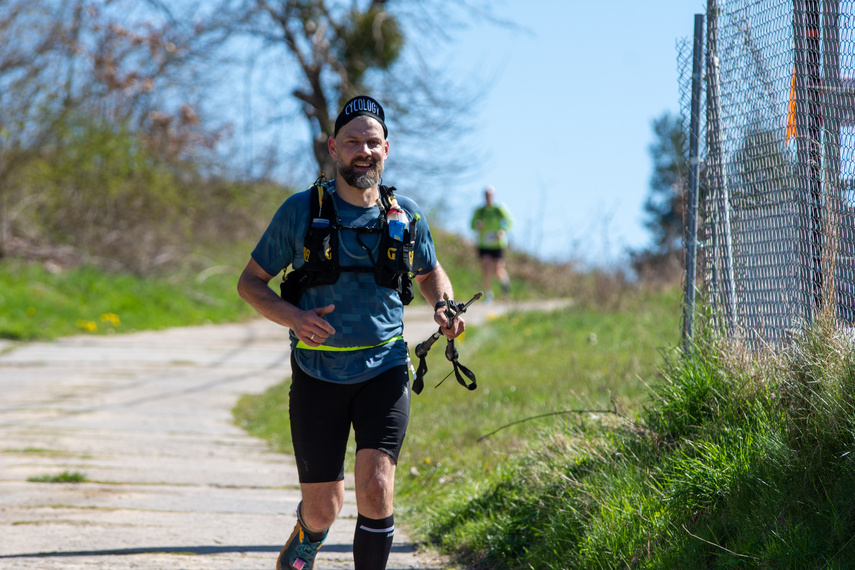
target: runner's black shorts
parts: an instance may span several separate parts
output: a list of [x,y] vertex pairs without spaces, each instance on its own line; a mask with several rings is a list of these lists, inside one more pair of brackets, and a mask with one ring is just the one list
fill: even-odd
[[354,384],[338,384],[317,379],[305,373],[291,356],[292,378],[289,396],[289,407],[292,438],[300,483],[311,483],[339,481],[344,479],[344,462],[351,425],[355,434],[357,452],[362,449],[375,449],[385,452],[397,463],[408,423],[410,406],[409,373],[406,365],[396,366],[367,381]]
[[504,256],[504,249],[494,249],[482,248],[478,247],[478,254],[479,258],[486,256],[491,257],[497,259],[502,259]]

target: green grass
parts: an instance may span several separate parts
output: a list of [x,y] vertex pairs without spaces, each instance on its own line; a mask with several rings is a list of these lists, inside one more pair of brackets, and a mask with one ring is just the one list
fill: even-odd
[[618,422],[568,422],[531,435],[525,449],[500,464],[457,486],[427,485],[422,494],[435,499],[418,503],[408,514],[421,535],[455,554],[466,567],[515,569],[624,568],[849,568],[855,556],[855,463],[855,353],[849,340],[820,325],[791,347],[763,358],[744,354],[706,334],[699,339],[691,360],[676,352],[666,354],[662,376],[653,384],[643,411]]
[[232,411],[237,423],[250,434],[268,441],[275,450],[286,453],[293,453],[293,448],[291,442],[288,405],[288,393],[291,382],[287,381],[270,387],[261,394],[245,394],[241,396]]
[[26,480],[32,482],[53,483],[80,483],[88,481],[86,474],[79,472],[63,471],[62,473],[51,475],[32,476]]
[[[0,259],[0,338],[23,341],[56,338],[77,334],[111,334],[200,324],[233,322],[257,316],[254,310],[239,298],[236,291],[237,280],[255,244],[234,242],[221,245],[219,251],[201,251],[191,255],[169,273],[144,277],[126,273],[105,272],[92,265],[51,272],[43,265],[15,258]],[[570,268],[550,265],[519,255],[516,298],[546,297],[569,293],[557,283],[572,282]],[[438,231],[437,248],[446,268],[463,284],[457,289],[467,298],[480,288],[480,274],[472,248],[457,236]],[[529,283],[528,274],[537,274],[540,280]],[[278,275],[270,284],[278,292]],[[413,304],[423,304],[421,296],[417,294]]]
[[52,274],[40,265],[7,259],[0,262],[0,338],[19,340],[51,339],[74,334],[110,334],[197,324],[228,322],[248,318],[256,313],[237,296],[235,284],[243,265],[215,266],[214,271],[178,274],[173,276],[142,278],[133,275],[104,273],[92,267],[83,267]]
[[[27,448],[13,449],[7,449],[2,451],[3,453],[18,454],[27,454],[44,456],[49,457],[65,457],[73,455],[71,452],[65,451],[34,447],[25,447]],[[88,457],[88,455],[83,455],[80,457]]]
[[[446,342],[441,339],[428,356],[429,371],[424,392],[412,399],[411,423],[401,464],[405,473],[413,466],[426,474],[403,480],[399,490],[405,495],[421,487],[428,477],[442,477],[446,482],[474,476],[468,469],[489,470],[507,456],[525,448],[529,440],[544,429],[573,419],[572,410],[604,410],[604,414],[581,414],[585,417],[609,416],[609,410],[637,407],[646,390],[643,381],[656,375],[662,339],[675,338],[679,331],[678,302],[673,293],[627,296],[620,308],[604,311],[595,307],[576,306],[550,313],[513,313],[494,320],[488,326],[471,330],[458,344],[460,361],[477,373],[479,388],[469,393],[450,376],[438,389],[433,387],[453,369],[443,355]],[[552,413],[558,414],[518,423],[502,430],[505,425]],[[482,441],[478,439],[497,430],[501,430]]]

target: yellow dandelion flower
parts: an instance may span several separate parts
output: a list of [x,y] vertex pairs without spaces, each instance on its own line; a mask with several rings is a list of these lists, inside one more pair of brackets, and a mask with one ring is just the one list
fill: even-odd
[[33,307],[28,307],[26,310],[26,314],[29,316],[33,316],[36,312],[36,309]]
[[93,332],[97,331],[98,325],[93,321],[81,320],[76,320],[76,326],[88,332]]
[[100,316],[101,322],[107,322],[111,323],[115,327],[120,326],[120,319],[118,315],[114,313],[105,313]]

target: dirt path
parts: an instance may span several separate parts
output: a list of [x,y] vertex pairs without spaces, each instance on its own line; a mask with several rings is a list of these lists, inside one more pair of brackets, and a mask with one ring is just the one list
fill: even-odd
[[[0,569],[23,569],[273,569],[278,552],[292,528],[299,492],[292,456],[270,452],[266,444],[233,425],[230,409],[242,393],[258,393],[289,375],[287,331],[262,319],[242,324],[181,328],[108,337],[78,336],[50,343],[0,344]],[[352,568],[351,542],[356,511],[350,480],[342,517],[336,522],[316,564],[318,570]],[[389,569],[447,569],[445,559],[418,548],[398,526]],[[410,343],[419,342],[435,330],[428,308],[408,308],[405,335]],[[28,482],[29,477],[58,474],[65,471],[86,473],[85,484]],[[469,324],[478,324],[510,307],[475,304],[467,315]]]

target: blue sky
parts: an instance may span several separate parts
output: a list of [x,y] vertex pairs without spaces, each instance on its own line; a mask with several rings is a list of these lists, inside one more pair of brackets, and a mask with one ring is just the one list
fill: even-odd
[[473,183],[465,184],[455,200],[458,213],[447,222],[451,229],[468,233],[468,213],[482,201],[484,185],[494,185],[498,200],[508,205],[516,221],[511,246],[554,260],[580,259],[592,264],[613,264],[621,260],[623,250],[647,246],[651,237],[643,225],[643,205],[648,193],[651,163],[647,148],[652,140],[651,121],[666,111],[680,112],[676,40],[692,37],[694,14],[703,12],[705,3],[688,0],[612,0],[604,3],[572,0],[508,0],[495,6],[496,15],[529,30],[523,33],[485,24],[475,26],[453,44],[463,74],[473,62],[497,72],[497,79],[484,99],[473,140],[487,155]]

